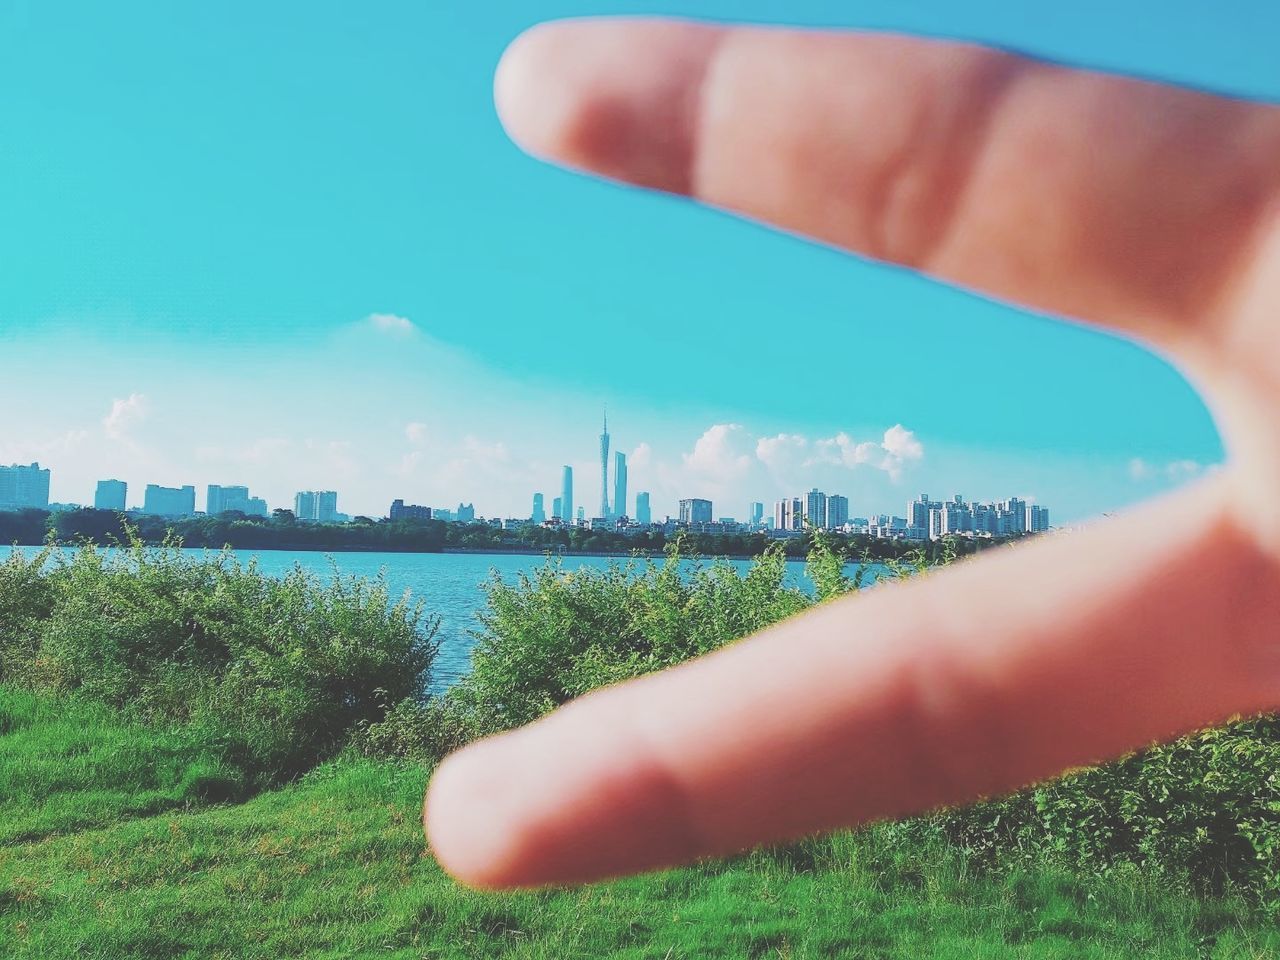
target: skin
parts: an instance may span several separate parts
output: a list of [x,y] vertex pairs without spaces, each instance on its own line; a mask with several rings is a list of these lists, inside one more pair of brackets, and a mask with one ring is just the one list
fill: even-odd
[[430,786],[423,815],[434,855],[459,880],[482,889],[572,883],[635,872],[989,796],[1233,717],[1280,707],[1280,253],[1280,109],[1147,82],[1068,69],[969,45],[884,35],[711,27],[681,21],[605,20],[541,25],[514,42],[497,73],[497,105],[510,135],[533,155],[630,184],[674,193],[1009,302],[1135,336],[1179,365],[1203,392],[1229,445],[1229,465],[1204,481],[1083,532],[1044,537],[908,582],[829,604],[701,660],[583,697],[529,727],[470,746],[444,761]]

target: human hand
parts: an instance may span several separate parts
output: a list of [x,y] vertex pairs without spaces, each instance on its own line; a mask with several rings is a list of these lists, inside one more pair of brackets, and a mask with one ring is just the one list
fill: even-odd
[[680,194],[1032,308],[1121,330],[1166,353],[1202,390],[1226,438],[1231,460],[1216,476],[1082,533],[1040,538],[919,579],[825,605],[712,656],[582,698],[527,728],[470,746],[444,762],[430,788],[424,813],[431,845],[443,866],[470,885],[497,887],[588,881],[993,795],[1227,718],[1280,706],[1280,301],[1280,108],[1050,65],[968,45],[877,35],[718,28],[670,21],[569,22],[537,28],[513,44],[498,73],[497,102],[510,133],[534,154],[619,180]]

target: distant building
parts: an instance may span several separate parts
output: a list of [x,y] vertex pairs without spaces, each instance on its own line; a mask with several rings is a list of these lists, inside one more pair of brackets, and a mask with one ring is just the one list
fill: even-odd
[[764,504],[761,502],[751,502],[749,506],[748,517],[748,524],[754,528],[758,528],[763,526],[764,518]]
[[476,514],[473,502],[466,504],[459,503],[456,513],[456,517],[458,522],[470,523],[475,521]]
[[573,476],[573,469],[570,465],[563,466],[562,491],[561,499],[562,503],[562,518],[567,522],[571,521],[575,515],[574,505]]
[[650,502],[650,494],[647,492],[639,492],[636,496],[635,519],[637,523],[644,525],[652,524],[652,518]]
[[849,502],[846,496],[832,494],[827,499],[827,521],[826,525],[828,529],[837,530],[843,528],[848,521],[849,515]]
[[1026,508],[1026,532],[1031,533],[1047,532],[1049,528],[1049,509],[1045,507],[1028,504]]
[[804,517],[805,501],[797,497],[790,497],[774,502],[774,517],[773,530],[781,532],[796,532],[804,529]]
[[585,513],[585,507],[579,506],[576,511],[576,519],[579,525],[584,525],[586,520]]
[[389,515],[390,521],[420,521],[431,520],[433,516],[432,508],[427,506],[413,505],[408,505],[401,499],[397,499],[391,504]]
[[112,479],[99,481],[96,488],[94,505],[95,509],[122,512],[126,510],[127,494],[127,482]]
[[317,518],[317,494],[313,491],[302,491],[295,494],[294,511],[295,517],[300,521],[309,521],[314,522]]
[[231,486],[209,485],[207,489],[206,504],[206,514],[212,516],[232,512],[239,512],[248,516],[265,517],[269,515],[269,509],[265,500],[250,496],[248,487],[242,486]]
[[183,518],[195,516],[196,487],[189,485],[179,488],[170,488],[150,483],[145,489],[143,510],[144,514],[169,518]]
[[602,433],[600,437],[601,477],[601,496],[600,517],[610,517],[608,474],[608,462],[610,447],[610,437],[607,426],[607,411],[603,423]]
[[553,501],[552,518],[558,520],[564,521],[565,519],[562,497],[555,497]]
[[615,455],[613,515],[618,517],[625,516],[627,500],[628,476],[628,467],[625,453],[619,451]]
[[700,524],[711,523],[713,519],[713,503],[709,500],[693,498],[679,501],[679,522],[686,524]]
[[546,514],[544,502],[544,495],[536,492],[533,496],[533,503],[531,517],[531,522],[535,524],[542,524],[546,519]]
[[51,472],[47,469],[42,469],[38,462],[26,466],[22,465],[0,466],[0,511],[13,511],[25,509],[47,509],[49,505],[49,496]]
[[807,524],[820,529],[827,528],[827,495],[815,488],[804,495],[804,519]]
[[301,491],[295,495],[295,516],[299,521],[308,522],[332,523],[339,522],[339,516],[337,506],[337,493],[333,491]]

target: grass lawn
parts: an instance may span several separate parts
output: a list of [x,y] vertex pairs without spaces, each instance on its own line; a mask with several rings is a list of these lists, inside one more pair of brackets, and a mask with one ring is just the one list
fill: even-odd
[[792,853],[766,854],[574,890],[487,896],[464,890],[445,877],[425,850],[417,813],[427,774],[417,767],[344,760],[321,768],[299,783],[237,803],[212,802],[234,794],[235,777],[188,735],[123,724],[110,710],[41,699],[0,689],[0,955],[7,958],[254,957],[697,958],[1130,958],[1280,958],[1277,924],[1236,901],[1199,899],[1172,892],[1138,876],[1082,877],[1050,866],[976,875],[948,850],[889,855],[875,849],[875,833],[807,844]]

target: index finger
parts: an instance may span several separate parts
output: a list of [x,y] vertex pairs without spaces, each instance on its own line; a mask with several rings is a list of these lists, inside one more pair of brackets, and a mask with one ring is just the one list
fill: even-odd
[[624,181],[683,194],[874,258],[897,263],[1034,308],[1118,326],[1161,340],[1178,336],[1177,327],[1214,315],[1266,224],[1275,220],[1280,187],[1280,109],[1142,81],[1065,68],[971,45],[885,35],[719,27],[667,21],[606,20],[558,23],[536,28],[515,42],[499,69],[496,99],[511,136],[537,155]]
[[1280,652],[1274,644],[1274,624],[1280,620],[1280,580],[1273,559],[1260,555],[1226,509],[1231,490],[1224,477],[1088,532],[1013,547],[940,573],[832,603],[704,659],[580,699],[530,727],[474,745],[445,761],[433,781],[424,807],[431,846],[444,867],[474,886],[500,887],[583,881],[670,864],[1003,792],[1238,713],[1259,711],[1280,701]]

